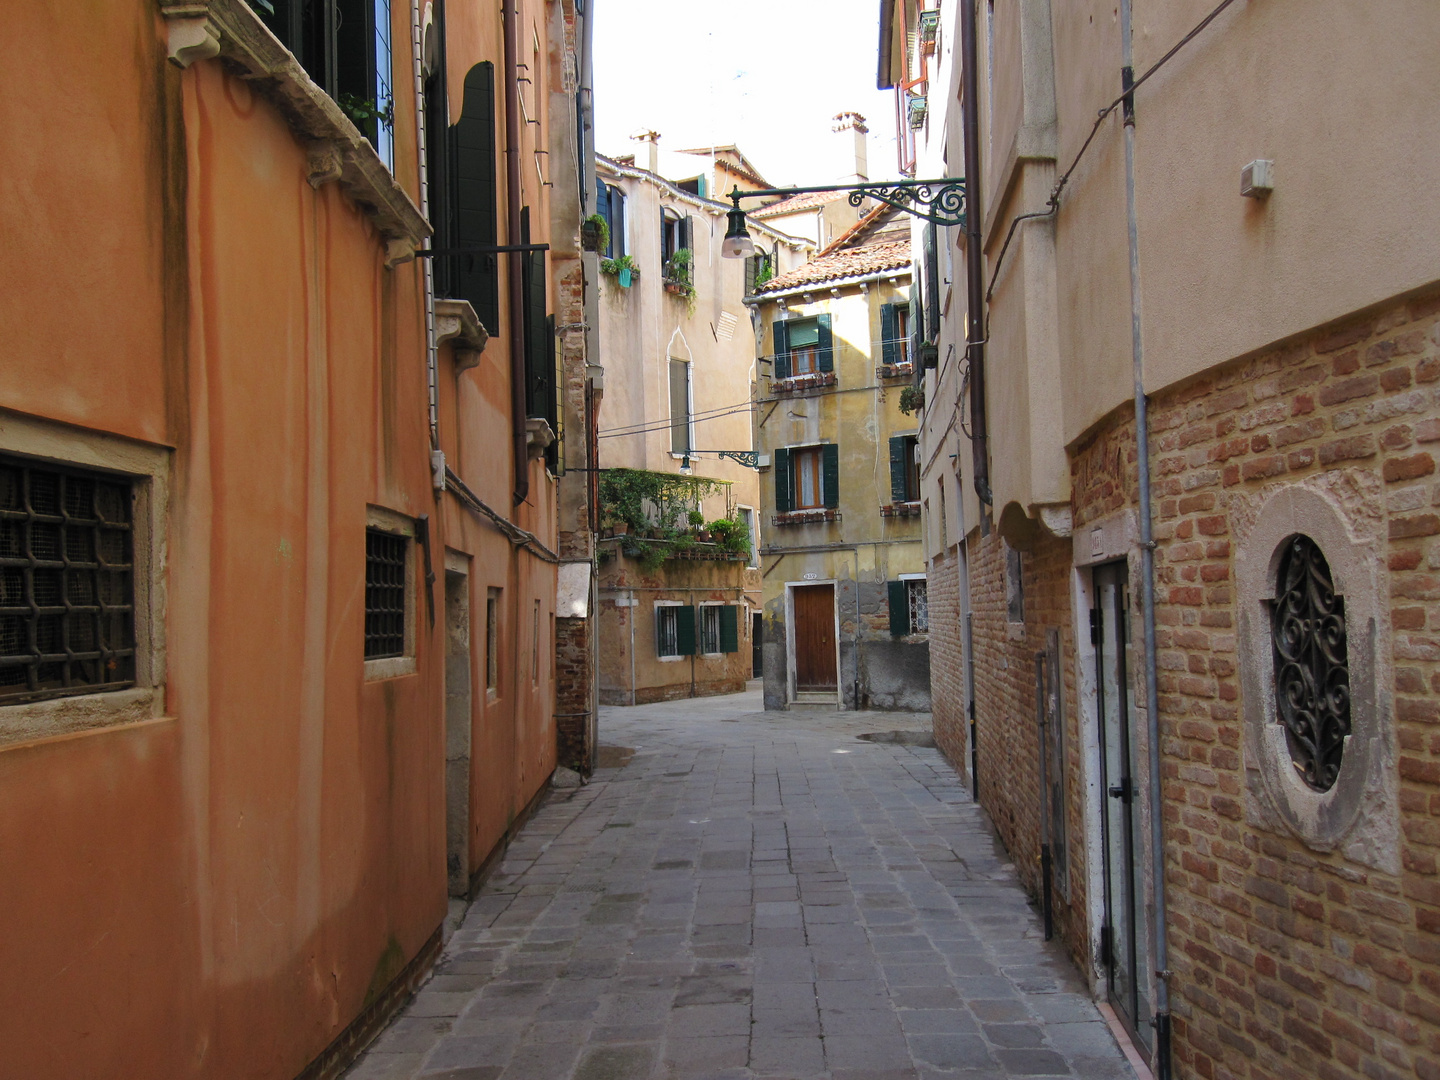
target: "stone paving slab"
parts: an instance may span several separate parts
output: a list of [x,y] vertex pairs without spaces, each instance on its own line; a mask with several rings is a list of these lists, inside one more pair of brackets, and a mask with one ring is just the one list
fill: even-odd
[[587,787],[553,792],[523,829],[449,943],[434,975],[347,1075],[352,1080],[978,1080],[1062,1076],[1099,1080],[1135,1080],[1133,1072],[1064,953],[1043,941],[1042,929],[984,815],[938,752],[922,746],[857,740],[860,733],[929,729],[928,715],[884,713],[764,713],[755,689],[741,695],[601,711],[601,741],[617,748]]

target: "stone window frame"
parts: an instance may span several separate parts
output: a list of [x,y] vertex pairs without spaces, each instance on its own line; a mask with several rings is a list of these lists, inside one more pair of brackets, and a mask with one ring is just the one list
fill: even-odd
[[366,529],[375,529],[406,538],[405,563],[405,611],[404,650],[401,656],[363,660],[364,681],[369,682],[413,674],[418,670],[416,651],[416,615],[417,599],[416,526],[413,518],[383,507],[369,505],[366,509]]
[[[696,604],[696,658],[723,659],[725,654],[721,648],[721,633],[719,608],[726,606],[726,601],[701,601]],[[715,651],[709,651],[706,647],[705,613],[710,609],[715,609],[714,622],[715,622],[714,635]]]
[[[1395,753],[1389,620],[1380,569],[1385,541],[1378,531],[1360,532],[1373,517],[1344,504],[1331,490],[1336,478],[1321,477],[1322,486],[1288,485],[1266,493],[1250,521],[1236,532],[1236,581],[1239,667],[1245,736],[1246,808],[1251,824],[1292,834],[1313,851],[1338,851],[1353,861],[1392,873],[1399,873],[1398,792]],[[1329,565],[1335,589],[1345,600],[1352,727],[1337,780],[1327,792],[1315,791],[1297,774],[1276,708],[1271,615],[1279,566],[1289,540],[1301,533],[1316,543]],[[1383,515],[1374,515],[1372,523],[1383,523]]]
[[164,718],[167,674],[166,620],[167,616],[168,515],[173,454],[169,449],[115,435],[0,411],[0,450],[46,463],[109,472],[128,480],[132,486],[132,518],[134,633],[136,646],[134,686],[125,689],[76,694],[0,706],[0,751],[10,745]]
[[[683,600],[658,599],[653,602],[654,636],[656,643],[656,659],[662,663],[672,663],[689,659],[688,655],[677,652],[673,654],[661,653],[659,648],[660,640],[660,609],[665,608],[680,608],[686,606]],[[678,647],[678,626],[677,628],[677,649]]]

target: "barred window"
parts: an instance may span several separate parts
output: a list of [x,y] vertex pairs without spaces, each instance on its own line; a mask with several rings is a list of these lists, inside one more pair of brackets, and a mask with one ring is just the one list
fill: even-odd
[[6,704],[129,687],[135,679],[132,487],[128,480],[90,471],[0,455],[0,701]]
[[672,657],[681,655],[678,638],[678,607],[664,606],[656,609],[657,655],[661,657]]
[[929,631],[928,616],[928,602],[927,581],[923,579],[906,580],[907,585],[911,627],[911,633],[925,633]]
[[404,656],[405,646],[407,537],[375,528],[368,528],[366,532],[366,569],[364,659],[370,660]]
[[717,654],[722,651],[721,642],[721,607],[716,605],[705,605],[700,608],[700,633],[701,639],[700,652],[704,654]]

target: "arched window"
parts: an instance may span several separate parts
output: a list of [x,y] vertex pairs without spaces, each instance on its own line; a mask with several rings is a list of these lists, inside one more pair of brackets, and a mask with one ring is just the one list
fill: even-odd
[[1294,535],[1287,540],[1278,567],[1271,626],[1277,718],[1285,732],[1293,764],[1305,783],[1316,791],[1329,791],[1339,775],[1347,737],[1351,734],[1350,695],[1344,598],[1336,593],[1328,563],[1317,544],[1305,535]]

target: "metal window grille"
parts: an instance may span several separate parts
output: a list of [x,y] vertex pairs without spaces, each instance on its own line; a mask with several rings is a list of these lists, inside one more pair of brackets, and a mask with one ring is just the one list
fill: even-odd
[[134,684],[135,672],[132,494],[130,482],[103,474],[0,456],[0,702],[8,703],[125,688]]
[[701,616],[701,652],[705,654],[721,653],[720,632],[720,606],[708,605],[700,608]]
[[656,609],[657,655],[663,657],[680,656],[678,638],[678,609],[674,607],[661,607]]
[[405,618],[407,537],[372,528],[366,530],[366,566],[364,659],[368,660],[403,656],[405,651]]
[[911,633],[928,633],[928,599],[927,582],[923,580],[911,580],[906,582],[911,620]]

